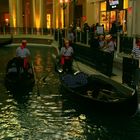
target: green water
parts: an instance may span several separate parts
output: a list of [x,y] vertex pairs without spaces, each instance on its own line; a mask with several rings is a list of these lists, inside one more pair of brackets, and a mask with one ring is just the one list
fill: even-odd
[[87,112],[86,110],[79,109],[76,104],[71,101],[67,98],[63,98],[63,97],[60,91],[60,83],[57,75],[54,71],[53,59],[51,54],[55,52],[54,48],[39,46],[29,46],[32,54],[32,60],[34,64],[36,71],[36,75],[39,91],[39,95],[37,92],[37,87],[35,86],[32,92],[27,96],[19,98],[15,98],[9,93],[7,91],[4,86],[3,81],[5,73],[5,68],[8,61],[10,59],[15,55],[15,51],[16,47],[10,46],[4,48],[0,48],[0,57],[1,55],[0,64],[0,112],[0,140],[140,140],[140,114],[139,112],[134,116],[130,118],[112,118],[111,115],[108,119],[104,116],[99,116],[91,112]]

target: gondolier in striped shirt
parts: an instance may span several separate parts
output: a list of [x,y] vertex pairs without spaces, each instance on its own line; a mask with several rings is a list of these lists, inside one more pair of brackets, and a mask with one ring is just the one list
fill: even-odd
[[132,50],[132,56],[137,59],[140,59],[140,38],[137,38],[136,41],[136,43]]
[[26,40],[22,40],[22,42],[21,46],[19,46],[16,50],[16,57],[19,58],[20,65],[25,69],[25,70],[29,68],[29,62],[30,56],[30,52],[28,48],[26,48],[27,42]]
[[64,42],[64,47],[61,48],[60,52],[61,58],[61,62],[60,62],[63,67],[63,70],[66,72],[72,72],[72,67],[73,55],[73,51],[74,53],[72,46],[71,48],[70,43],[68,39],[65,39]]

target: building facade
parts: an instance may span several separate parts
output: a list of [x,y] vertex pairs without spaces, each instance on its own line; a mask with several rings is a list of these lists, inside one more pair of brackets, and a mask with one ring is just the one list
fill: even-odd
[[[140,10],[139,8],[140,4],[140,0],[85,0],[4,0],[4,2],[1,1],[1,7],[0,14],[1,16],[0,21],[0,25],[1,27],[5,26],[9,26],[13,28],[34,28],[38,29],[43,28],[63,28],[75,23],[78,27],[79,25],[81,28],[85,21],[86,22],[90,25],[98,23],[102,25],[104,25],[105,31],[109,31],[112,25],[112,22],[116,21],[120,24],[122,25],[123,31],[124,32],[131,36],[136,34],[140,36],[140,29],[139,25],[140,21]],[[110,1],[114,1],[119,3],[119,7],[114,8],[110,7],[109,2],[112,2]],[[6,6],[9,5],[9,7]]]
[[[87,14],[88,20],[90,24],[94,23],[95,24],[97,22],[104,25],[105,29],[106,30],[108,31],[111,27],[112,22],[115,21],[116,21],[122,25],[123,29],[124,32],[127,33],[128,36],[140,35],[140,29],[139,25],[140,21],[140,9],[138,8],[140,5],[140,1],[138,0],[111,0],[117,2],[120,4],[119,7],[115,8],[108,8],[109,4],[109,0],[88,0],[87,3]],[[92,11],[89,9],[93,9]]]

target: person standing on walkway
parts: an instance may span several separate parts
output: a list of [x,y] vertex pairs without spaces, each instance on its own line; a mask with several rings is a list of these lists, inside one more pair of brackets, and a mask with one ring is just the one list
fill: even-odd
[[104,35],[100,35],[99,38],[99,48],[102,49],[104,48],[106,44],[105,40]]
[[113,37],[114,38],[118,37],[117,36],[117,24],[115,20],[112,24],[112,26],[109,32]]
[[73,45],[75,37],[74,38],[74,34],[72,29],[71,27],[68,31],[67,37],[71,46]]
[[104,48],[104,51],[109,53],[113,55],[114,55],[115,47],[115,46],[112,36],[109,34],[105,36],[106,44]]
[[71,74],[72,70],[72,66],[73,58],[73,53],[74,53],[73,49],[70,45],[70,43],[68,39],[65,39],[64,41],[64,45],[61,49],[60,51],[61,59],[60,61],[62,62],[60,62],[63,67],[63,71],[66,72],[70,72]]
[[16,56],[19,60],[20,65],[25,69],[28,69],[29,66],[30,52],[28,48],[26,48],[27,44],[27,41],[26,40],[22,40],[22,42],[21,46],[19,46],[16,50]]
[[112,74],[113,64],[114,56],[115,46],[112,36],[109,34],[105,36],[106,44],[106,45],[103,50],[104,52],[104,56],[105,56],[104,60],[106,65],[106,75],[108,75],[110,77]]

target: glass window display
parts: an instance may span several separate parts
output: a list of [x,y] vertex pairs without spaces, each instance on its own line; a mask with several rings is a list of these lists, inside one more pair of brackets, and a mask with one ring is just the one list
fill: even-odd
[[110,6],[114,5],[118,5],[119,3],[119,1],[117,0],[109,0],[109,5],[112,5]]

